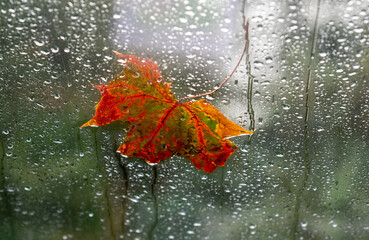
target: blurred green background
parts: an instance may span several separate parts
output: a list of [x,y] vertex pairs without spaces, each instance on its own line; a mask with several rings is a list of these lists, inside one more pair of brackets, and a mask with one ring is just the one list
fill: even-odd
[[[0,3],[0,239],[8,240],[39,239],[346,239],[369,239],[369,1],[341,1],[320,0],[308,1],[177,0],[151,1],[11,0]],[[247,129],[256,128],[255,135],[231,138],[240,147],[224,166],[209,174],[199,171],[188,160],[175,156],[152,167],[140,159],[121,157],[116,151],[126,132],[118,122],[104,127],[78,129],[81,125],[92,117],[100,93],[90,85],[108,82],[120,69],[112,50],[156,60],[165,78],[173,82],[173,90],[177,97],[210,91],[229,74],[240,56],[244,42],[243,23],[247,17],[250,22],[250,42],[249,59],[244,60],[236,73],[226,86],[208,99],[229,118]]]

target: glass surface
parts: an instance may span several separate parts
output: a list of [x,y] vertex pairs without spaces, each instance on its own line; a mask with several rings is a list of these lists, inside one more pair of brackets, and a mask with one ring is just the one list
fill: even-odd
[[[261,239],[369,239],[369,4],[368,0],[340,1],[321,0],[271,1],[206,0],[120,1],[56,1],[50,0],[36,1],[0,1],[0,239]],[[207,99],[230,119],[247,129],[256,129],[253,136],[239,136],[232,139],[239,147],[224,166],[209,175],[197,169],[189,160],[175,156],[152,167],[142,159],[121,157],[116,151],[127,131],[118,123],[96,128],[78,128],[92,117],[101,94],[90,85],[105,83],[121,71],[112,50],[156,60],[164,77],[173,83],[173,91],[178,98],[207,92],[215,88],[232,70],[242,52],[245,39],[244,22],[249,19],[250,46],[248,59],[244,59],[235,74],[225,86]]]

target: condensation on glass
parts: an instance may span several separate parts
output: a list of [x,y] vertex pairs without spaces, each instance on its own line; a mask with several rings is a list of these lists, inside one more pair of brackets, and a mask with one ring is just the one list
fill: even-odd
[[[369,125],[369,1],[333,1],[325,0],[303,1],[238,1],[234,0],[168,1],[15,1],[0,2],[0,217],[0,239],[280,239],[369,239],[368,185]],[[230,119],[248,129],[255,129],[255,135],[232,138],[240,146],[224,167],[209,175],[197,169],[185,158],[173,157],[152,167],[140,159],[121,157],[116,151],[126,133],[121,123],[97,128],[79,129],[81,125],[93,116],[92,107],[97,104],[99,93],[90,85],[108,82],[120,69],[112,50],[156,60],[164,77],[173,82],[173,90],[177,98],[211,91],[231,72],[241,54],[245,38],[243,24],[249,18],[250,50],[234,76],[227,84],[208,99]]]

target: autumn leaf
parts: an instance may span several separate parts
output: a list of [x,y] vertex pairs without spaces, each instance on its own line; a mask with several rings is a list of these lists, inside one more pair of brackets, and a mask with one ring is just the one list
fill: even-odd
[[183,102],[176,99],[171,92],[171,84],[164,80],[157,65],[151,60],[130,55],[125,55],[115,52],[124,69],[115,79],[103,85],[94,86],[100,90],[102,97],[96,108],[95,116],[81,127],[100,126],[117,120],[129,123],[130,129],[118,150],[121,154],[130,157],[136,157],[144,159],[150,164],[155,164],[174,155],[182,156],[190,160],[197,168],[209,173],[213,172],[218,166],[223,166],[228,158],[236,149],[236,145],[226,138],[243,134],[253,134],[229,120],[218,110],[205,100],[201,100],[193,102]]

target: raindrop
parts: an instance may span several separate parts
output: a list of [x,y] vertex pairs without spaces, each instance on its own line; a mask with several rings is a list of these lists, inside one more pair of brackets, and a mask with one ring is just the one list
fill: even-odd
[[181,17],[180,19],[179,17],[179,21],[182,23],[187,23],[188,20],[185,18]]
[[123,57],[122,57],[117,60],[120,65],[122,65],[126,63],[127,63],[127,58]]
[[249,152],[249,146],[248,145],[244,145],[240,147],[240,151],[245,153]]
[[25,185],[24,190],[28,191],[32,190],[32,187],[28,186],[26,186]]
[[54,53],[58,53],[59,51],[59,47],[55,45],[51,47],[51,52]]
[[141,74],[137,72],[133,72],[132,75],[133,78],[138,78],[140,75]]
[[34,42],[36,46],[40,47],[44,46],[45,42],[42,40],[34,40]]
[[43,48],[40,52],[44,55],[45,55],[45,56],[50,54],[50,53],[49,49],[44,48],[44,50]]
[[276,157],[281,158],[285,157],[284,156],[284,153],[282,152],[277,152]]
[[230,100],[229,99],[226,99],[222,100],[222,103],[225,105],[229,105],[230,104]]
[[306,221],[302,221],[301,223],[301,227],[304,228],[306,228],[308,224]]
[[263,67],[264,65],[265,64],[261,61],[255,60],[257,61],[254,61],[255,68],[256,67]]
[[122,16],[118,14],[114,14],[113,17],[113,19],[120,19],[121,17]]
[[221,31],[222,32],[226,33],[229,32],[229,29],[227,28],[222,28],[220,29]]
[[266,59],[265,59],[267,64],[274,62],[273,61],[272,57],[266,57]]
[[322,132],[326,130],[321,126],[317,126],[317,132]]
[[283,105],[282,103],[282,107],[284,110],[288,110],[292,107],[288,104],[284,103]]
[[117,151],[118,155],[119,154],[124,158],[128,158],[128,156],[123,154],[122,155],[120,151]]

